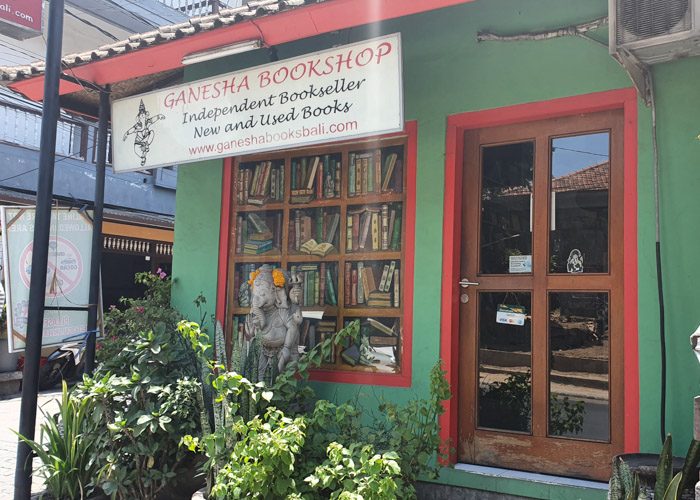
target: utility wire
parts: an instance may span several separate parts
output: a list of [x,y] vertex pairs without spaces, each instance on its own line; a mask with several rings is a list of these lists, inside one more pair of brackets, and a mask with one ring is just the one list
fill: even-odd
[[108,37],[115,41],[120,40],[116,36],[97,25],[88,20],[83,18],[72,12],[66,8],[65,11],[66,14],[91,27]]

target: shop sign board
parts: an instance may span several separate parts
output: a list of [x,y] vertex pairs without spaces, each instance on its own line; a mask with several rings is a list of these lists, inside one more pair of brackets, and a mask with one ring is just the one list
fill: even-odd
[[301,146],[369,136],[403,130],[403,108],[400,34],[398,33],[218,76],[115,101],[112,106],[113,167],[116,172],[121,172]]
[[[92,238],[92,222],[87,213],[65,208],[52,208],[51,219],[42,346],[61,345],[64,339],[87,330],[87,310],[89,299],[90,262]],[[10,352],[24,351],[26,337],[35,214],[35,207],[6,207],[0,207],[2,230],[3,264],[7,304],[8,347]]]
[[43,0],[2,0],[0,3],[0,33],[18,39],[22,39],[38,35],[42,29],[42,16]]

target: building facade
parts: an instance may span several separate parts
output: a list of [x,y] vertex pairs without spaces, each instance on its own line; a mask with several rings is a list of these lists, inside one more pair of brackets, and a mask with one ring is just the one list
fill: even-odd
[[[314,378],[320,393],[342,399],[371,394],[398,402],[427,394],[429,369],[441,359],[454,392],[441,423],[442,435],[455,450],[436,483],[533,498],[604,498],[610,460],[616,453],[659,452],[661,434],[670,431],[681,450],[692,439],[693,398],[698,392],[698,370],[687,340],[699,321],[693,292],[698,273],[693,250],[698,244],[693,215],[697,210],[700,96],[694,87],[700,76],[700,61],[692,56],[651,66],[655,113],[644,103],[648,93],[607,52],[607,27],[601,23],[581,37],[568,28],[607,17],[608,3],[548,1],[446,2],[410,11],[394,2],[372,12],[372,3],[346,0],[250,14],[275,50],[254,51],[186,67],[187,82],[400,33],[405,129],[390,135],[191,163],[178,169],[173,304],[196,318],[192,299],[201,289],[231,336],[246,305],[240,289],[247,270],[265,262],[286,267],[325,284],[325,291],[305,290],[335,323],[310,327],[307,340],[357,317],[368,340],[354,350],[339,349]],[[245,39],[250,20],[244,16],[190,36],[200,42],[218,34],[230,41]],[[258,202],[255,178],[267,169],[282,171],[282,193]],[[299,234],[330,238],[337,253],[302,255]],[[171,51],[179,61],[185,41],[143,44],[140,56]],[[320,189],[307,169],[340,172],[338,183],[306,195],[303,188]],[[655,230],[658,214],[665,318],[661,328]],[[382,242],[381,222],[393,214],[399,237]],[[399,287],[387,290],[388,268],[398,272]],[[362,239],[377,224],[377,242]],[[331,233],[334,214],[339,213],[339,234]],[[350,9],[340,22],[333,8]],[[655,172],[659,181],[658,205],[655,201]],[[357,301],[363,285],[365,303]]]

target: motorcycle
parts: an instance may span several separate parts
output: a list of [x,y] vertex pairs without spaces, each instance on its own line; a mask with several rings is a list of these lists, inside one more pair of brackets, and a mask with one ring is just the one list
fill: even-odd
[[64,339],[67,343],[59,347],[47,357],[46,362],[40,367],[39,376],[39,389],[42,390],[53,388],[63,380],[69,381],[81,378],[84,370],[84,358],[87,336],[93,332],[83,332]]

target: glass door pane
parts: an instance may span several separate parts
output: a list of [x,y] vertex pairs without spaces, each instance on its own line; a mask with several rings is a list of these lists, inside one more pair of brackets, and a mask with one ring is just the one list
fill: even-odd
[[609,160],[610,140],[609,132],[596,133],[556,138],[551,141],[551,175],[550,192],[551,206],[549,271],[553,273],[608,273],[609,237],[609,204],[610,164]]
[[524,142],[505,145],[482,147],[482,167],[479,269],[481,274],[531,273],[532,265],[532,203],[534,156],[534,142]]
[[549,296],[549,357],[550,361],[549,380],[549,435],[608,442],[610,438],[609,377],[609,333],[608,292],[551,292]]
[[478,402],[478,426],[484,428],[531,433],[531,323],[530,319],[531,303],[531,292],[483,292],[478,294],[479,304],[479,379]]

